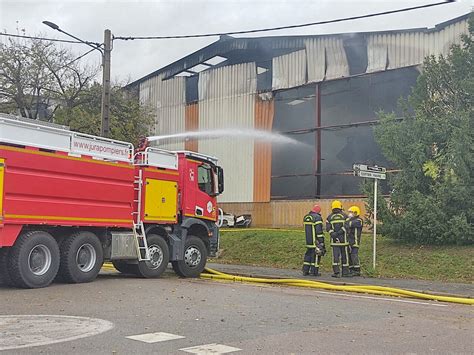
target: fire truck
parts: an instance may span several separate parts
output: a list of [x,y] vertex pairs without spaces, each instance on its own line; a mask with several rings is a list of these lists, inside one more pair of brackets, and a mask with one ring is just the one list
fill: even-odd
[[85,283],[95,279],[105,261],[111,261],[118,271],[146,278],[160,277],[170,261],[174,270],[181,277],[197,277],[204,269],[208,256],[214,256],[218,249],[219,235],[218,225],[220,213],[215,200],[224,190],[223,171],[215,157],[188,151],[168,151],[149,146],[136,151],[130,143],[74,132],[65,127],[1,114],[0,119],[0,283],[23,288],[38,288],[47,286],[55,280],[70,283]]

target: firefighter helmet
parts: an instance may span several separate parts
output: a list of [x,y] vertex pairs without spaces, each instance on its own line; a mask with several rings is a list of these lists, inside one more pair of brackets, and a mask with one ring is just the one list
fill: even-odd
[[353,215],[355,216],[359,216],[360,214],[360,208],[357,206],[351,206],[348,210],[348,212],[355,214]]
[[311,211],[316,213],[320,213],[321,212],[321,208],[320,205],[316,204],[315,204],[312,209]]
[[342,211],[342,205],[341,201],[337,200],[333,200],[331,204],[331,208],[332,210],[337,209],[341,209]]

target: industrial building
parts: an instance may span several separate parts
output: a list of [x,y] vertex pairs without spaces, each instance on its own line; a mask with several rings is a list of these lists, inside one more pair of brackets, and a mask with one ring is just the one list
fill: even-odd
[[359,178],[351,176],[353,162],[364,163],[396,168],[386,161],[374,140],[373,127],[377,120],[377,111],[396,112],[399,98],[408,96],[421,70],[424,58],[429,55],[447,55],[451,45],[460,43],[462,34],[468,33],[468,14],[431,27],[392,31],[306,36],[285,36],[246,38],[222,37],[217,41],[132,83],[130,87],[138,89],[140,100],[156,109],[156,121],[155,134],[162,135],[189,131],[244,128],[266,130],[281,133],[302,143],[282,145],[232,137],[200,140],[166,140],[159,145],[165,149],[180,150],[186,149],[217,156],[225,171],[225,191],[220,200],[226,210],[236,213],[252,213],[255,224],[263,226],[299,225],[303,215],[315,200],[320,200],[324,208],[326,199],[337,197],[362,206]]

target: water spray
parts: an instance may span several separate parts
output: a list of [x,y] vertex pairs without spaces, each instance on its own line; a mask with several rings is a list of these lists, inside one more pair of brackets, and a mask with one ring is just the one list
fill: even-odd
[[242,138],[253,139],[259,141],[272,143],[291,144],[302,144],[296,140],[277,133],[261,130],[246,128],[228,128],[226,129],[218,129],[206,131],[194,131],[165,135],[148,137],[149,142],[155,141],[160,142],[172,139],[179,139],[183,140],[190,139],[206,139],[229,138]]

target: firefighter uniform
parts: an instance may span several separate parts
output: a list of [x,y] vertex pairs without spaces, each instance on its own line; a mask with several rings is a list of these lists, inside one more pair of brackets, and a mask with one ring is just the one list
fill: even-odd
[[319,269],[321,258],[325,253],[324,237],[323,232],[323,222],[320,213],[320,207],[316,204],[308,214],[304,216],[303,222],[305,231],[306,241],[306,252],[304,256],[303,269],[303,275],[307,275],[310,274],[314,276],[320,276]]
[[341,202],[336,200],[332,204],[332,213],[327,217],[326,228],[330,235],[331,244],[333,255],[333,277],[340,277],[340,265],[342,262],[342,276],[346,277],[350,276],[349,269],[349,260],[348,246],[349,246],[345,224],[348,216],[342,211],[342,206]]
[[348,233],[349,251],[349,265],[350,271],[353,276],[360,276],[360,263],[358,254],[360,245],[362,230],[363,226],[363,222],[359,215],[360,215],[360,210],[357,206],[353,206],[348,209],[349,214],[349,218],[346,223],[346,228]]

